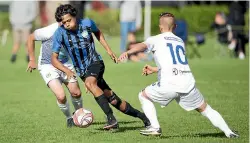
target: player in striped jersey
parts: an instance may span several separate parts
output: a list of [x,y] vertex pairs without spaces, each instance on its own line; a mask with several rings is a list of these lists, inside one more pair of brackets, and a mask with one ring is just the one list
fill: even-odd
[[[52,48],[52,37],[54,33],[59,26],[59,23],[55,23],[46,27],[35,30],[34,33],[30,34],[28,41],[28,45],[29,61],[27,71],[33,72],[31,71],[35,69],[36,69],[35,54],[35,41],[40,41],[42,42],[40,52],[38,63],[38,69],[47,86],[48,86],[55,95],[57,99],[57,103],[59,107],[66,117],[67,121],[67,125],[68,127],[72,127],[74,125],[73,120],[71,116],[70,108],[68,103],[66,97],[63,87],[61,83],[64,83],[67,87],[71,95],[72,102],[74,106],[75,110],[82,108],[82,101],[81,92],[76,78],[73,78],[69,80],[67,79],[67,75],[59,70],[52,66],[51,62]],[[74,71],[74,67],[73,66],[69,61],[68,55],[64,52],[66,51],[61,50],[59,55],[59,59],[63,64],[63,65],[67,67],[72,71]]]
[[70,70],[61,63],[58,59],[59,52],[62,46],[64,47],[69,54],[71,58],[77,73],[80,78],[84,81],[87,88],[93,95],[96,101],[107,116],[108,121],[106,126],[103,128],[107,130],[111,129],[118,128],[118,124],[116,119],[113,114],[113,112],[109,105],[109,103],[122,112],[128,115],[139,118],[143,121],[145,126],[149,126],[150,123],[145,114],[132,107],[129,103],[125,101],[120,99],[111,89],[108,85],[103,78],[105,67],[101,56],[97,52],[95,48],[94,40],[91,33],[93,33],[102,45],[113,60],[117,64],[117,58],[108,45],[103,35],[100,30],[96,27],[95,23],[90,19],[76,19],[76,15],[77,13],[75,8],[68,4],[64,5],[61,5],[57,8],[55,16],[57,22],[62,22],[63,26],[58,28],[54,35],[53,42],[53,47],[52,64],[57,68],[62,71],[66,73],[68,77],[75,77],[75,73]]

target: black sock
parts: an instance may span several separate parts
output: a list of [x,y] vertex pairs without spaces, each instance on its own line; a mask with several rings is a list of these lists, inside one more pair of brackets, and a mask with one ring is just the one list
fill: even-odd
[[[135,117],[137,117],[141,119],[143,119],[144,115],[143,117],[144,114],[138,110],[132,107],[129,103],[125,101],[126,103],[126,105],[125,110],[121,110],[120,107],[121,103],[122,105],[122,101],[113,91],[113,95],[109,97],[108,98],[109,103],[117,109],[125,114]],[[111,103],[113,102],[115,101],[115,103]]]
[[124,113],[131,116],[140,118],[140,119],[144,120],[144,115],[143,117],[144,114],[138,110],[134,108],[127,102],[126,103],[126,109],[125,109]]
[[96,97],[95,98],[96,102],[97,102],[103,111],[107,116],[108,120],[115,120],[115,117],[113,116],[113,112],[109,105],[107,98],[103,95],[105,94],[100,95],[102,96]]

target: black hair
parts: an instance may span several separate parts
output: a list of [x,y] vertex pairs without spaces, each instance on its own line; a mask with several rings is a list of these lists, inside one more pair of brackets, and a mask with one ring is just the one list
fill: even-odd
[[61,6],[57,7],[55,14],[55,18],[57,22],[61,22],[62,20],[62,16],[67,15],[65,14],[70,14],[71,16],[76,17],[77,13],[77,11],[72,5],[68,4],[63,4],[65,5],[59,5]]

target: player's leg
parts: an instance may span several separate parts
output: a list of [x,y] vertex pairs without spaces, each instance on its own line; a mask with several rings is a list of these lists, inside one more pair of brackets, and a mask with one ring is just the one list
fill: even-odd
[[201,106],[196,109],[199,112],[204,116],[209,119],[212,124],[216,127],[218,128],[225,133],[225,134],[228,138],[232,138],[239,137],[239,135],[235,133],[229,128],[227,124],[223,118],[220,114],[220,113],[215,110],[209,105],[205,102],[201,105]]
[[146,128],[145,130],[141,130],[140,133],[143,135],[161,135],[161,130],[160,125],[158,120],[156,111],[153,101],[149,98],[145,92],[145,90],[144,90],[139,93],[139,101],[140,101],[143,112],[144,112],[150,121],[151,125],[151,126]]
[[201,113],[204,116],[209,119],[212,124],[219,129],[224,132],[227,137],[234,137],[238,136],[230,130],[230,129],[220,114],[215,110],[210,107],[204,100],[203,96],[200,92],[195,86],[189,93],[185,94],[180,94],[179,99],[176,99],[178,103],[179,103],[181,107],[188,111],[194,110],[194,109]]
[[97,78],[93,76],[88,76],[85,80],[85,87],[92,93],[95,98],[96,101],[106,115],[107,117],[108,122],[106,126],[103,128],[108,130],[112,128],[118,128],[118,124],[116,119],[113,114],[113,112],[110,106],[109,105],[108,99],[105,97],[104,93],[97,85]]
[[108,121],[106,126],[104,126],[104,129],[113,129],[118,128],[118,124],[116,119],[113,114],[112,108],[109,105],[108,99],[105,96],[103,91],[97,84],[98,80],[102,79],[103,74],[105,69],[105,65],[104,65],[103,61],[99,61],[91,64],[88,68],[86,73],[83,78],[82,76],[81,78],[85,83],[85,87],[92,93],[95,98],[96,101],[101,108],[107,116],[107,119]]
[[62,111],[66,118],[67,126],[69,127],[73,126],[73,121],[71,117],[70,108],[68,103],[66,97],[64,90],[60,81],[58,78],[59,78],[59,74],[55,68],[51,65],[41,65],[39,68],[40,73],[46,84],[51,90],[53,92],[57,99],[57,104],[61,111]]
[[82,98],[81,93],[78,82],[76,81],[72,82],[74,81],[68,81],[70,82],[66,82],[65,84],[67,87],[71,95],[70,98],[71,96],[72,103],[75,109],[76,110],[83,107],[82,102]]
[[[77,79],[78,78],[73,78],[69,80],[67,79],[67,75],[64,73],[63,72],[61,76],[62,80],[68,89],[71,95],[71,100],[73,105],[75,109],[76,110],[83,107],[82,104],[82,100],[81,91],[79,87],[79,85]],[[74,68],[72,64],[66,63],[63,65],[67,67],[71,70],[74,71]]]
[[132,106],[127,101],[123,100],[120,98],[118,96],[115,92],[114,93],[103,78],[99,80],[98,81],[98,86],[104,91],[104,95],[108,98],[109,103],[118,110],[122,112],[127,115],[138,118],[140,118],[143,122],[145,126],[145,127],[150,126],[150,123],[148,119],[145,114],[136,109]]
[[16,61],[17,53],[20,48],[21,40],[20,30],[17,30],[13,25],[13,30],[14,28],[13,33],[13,43],[12,54],[11,59],[10,59],[12,63]]
[[150,127],[140,131],[141,134],[144,135],[161,135],[161,130],[159,122],[157,118],[156,110],[154,105],[153,102],[159,103],[162,106],[167,106],[171,101],[177,97],[177,94],[171,90],[160,86],[159,82],[155,82],[157,83],[151,84],[152,85],[146,87],[145,90],[141,91],[139,94],[139,99],[143,110],[146,115],[150,121],[151,125]]

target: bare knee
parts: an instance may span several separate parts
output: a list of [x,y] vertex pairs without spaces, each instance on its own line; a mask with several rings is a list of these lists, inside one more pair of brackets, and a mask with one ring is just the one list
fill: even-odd
[[199,112],[201,113],[202,112],[206,109],[207,106],[207,103],[206,102],[202,102],[204,103],[199,107],[195,110]]
[[56,96],[58,103],[63,104],[67,103],[66,102],[66,97],[63,93],[63,95],[58,95]]
[[72,97],[76,97],[77,98],[81,97],[81,92],[79,88],[77,89],[72,90],[74,91],[70,91]]
[[85,87],[89,90],[91,91],[93,89],[97,87],[95,86],[97,86],[95,82],[91,81],[85,81]]

